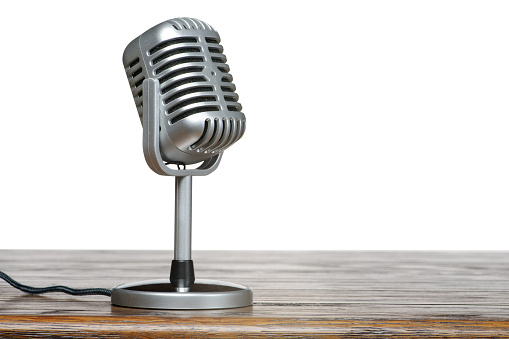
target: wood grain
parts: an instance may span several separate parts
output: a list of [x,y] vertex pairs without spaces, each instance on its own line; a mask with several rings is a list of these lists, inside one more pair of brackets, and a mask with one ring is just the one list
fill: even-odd
[[[143,310],[111,306],[107,297],[97,296],[74,297],[59,293],[34,296],[25,294],[0,281],[0,337],[71,337],[75,338],[104,337],[108,338],[215,337],[221,338],[238,337],[251,338],[268,336],[306,338],[312,337],[399,338],[419,337],[442,338],[509,338],[509,252],[384,252],[220,251],[196,251],[194,255],[197,278],[224,280],[249,285],[254,291],[254,306],[239,309],[194,311]],[[12,251],[0,250],[0,269],[26,285],[43,286],[62,284],[77,288],[96,287],[108,288],[122,283],[168,276],[172,251]]]

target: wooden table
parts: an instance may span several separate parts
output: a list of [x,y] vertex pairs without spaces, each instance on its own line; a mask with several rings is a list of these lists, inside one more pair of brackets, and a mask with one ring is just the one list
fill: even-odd
[[[196,251],[193,256],[197,277],[223,280],[248,285],[254,290],[254,305],[246,308],[208,311],[176,311],[133,309],[111,306],[108,297],[98,296],[75,297],[64,294],[26,295],[0,280],[0,338],[19,337],[83,338],[88,337],[176,338],[185,337],[250,338],[271,336],[308,338],[313,337],[396,338],[400,337],[509,338],[509,252],[405,252],[259,251]],[[0,269],[25,284],[39,287],[60,284],[77,288],[98,287],[110,288],[117,284],[168,276],[171,251],[24,251],[0,250]]]

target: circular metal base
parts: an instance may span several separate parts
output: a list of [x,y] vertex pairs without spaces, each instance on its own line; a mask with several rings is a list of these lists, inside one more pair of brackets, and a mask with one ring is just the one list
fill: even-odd
[[171,284],[168,279],[158,279],[125,284],[116,286],[112,289],[111,300],[112,305],[136,308],[161,309],[218,309],[243,307],[252,305],[253,299],[253,294],[251,289],[245,286],[221,281],[209,280],[196,280],[193,286],[187,292],[178,292]]

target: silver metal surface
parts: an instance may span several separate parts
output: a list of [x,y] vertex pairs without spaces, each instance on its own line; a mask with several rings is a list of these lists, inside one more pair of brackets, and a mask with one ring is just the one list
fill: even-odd
[[245,130],[245,116],[241,111],[242,107],[235,92],[236,88],[232,80],[220,40],[219,34],[209,25],[199,20],[190,18],[177,18],[160,23],[133,40],[124,51],[123,62],[138,112],[141,118],[145,113],[146,99],[143,84],[148,78],[158,82],[160,86],[156,98],[160,113],[160,123],[161,131],[159,140],[162,159],[169,163],[193,164],[204,161],[219,154],[242,137]]
[[179,176],[175,178],[175,225],[174,248],[174,260],[191,260],[191,242],[192,220],[192,176]]
[[116,286],[112,290],[111,301],[112,305],[137,308],[162,309],[177,309],[182,310],[189,309],[218,309],[243,307],[252,305],[253,299],[253,294],[251,289],[245,286],[226,282],[211,280],[197,280],[188,292],[177,292],[167,279],[159,279],[155,280],[144,281]]

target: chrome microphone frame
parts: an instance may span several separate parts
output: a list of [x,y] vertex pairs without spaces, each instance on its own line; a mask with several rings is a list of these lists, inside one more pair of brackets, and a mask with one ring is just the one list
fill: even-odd
[[192,176],[203,176],[212,173],[218,166],[221,160],[222,152],[206,160],[197,169],[171,169],[164,163],[160,150],[160,126],[161,116],[159,89],[159,84],[157,80],[148,78],[143,81],[143,114],[142,118],[143,130],[143,150],[146,162],[151,169],[159,175],[175,177],[175,230],[174,257],[170,277],[174,276],[176,263],[191,262],[192,278],[194,284],[185,283],[182,287],[169,279],[159,279],[119,285],[112,289],[111,301],[113,305],[138,308],[163,309],[217,309],[243,307],[252,305],[253,298],[252,290],[248,287],[236,284],[219,281],[207,280],[194,280],[194,271],[191,258],[192,193]]

